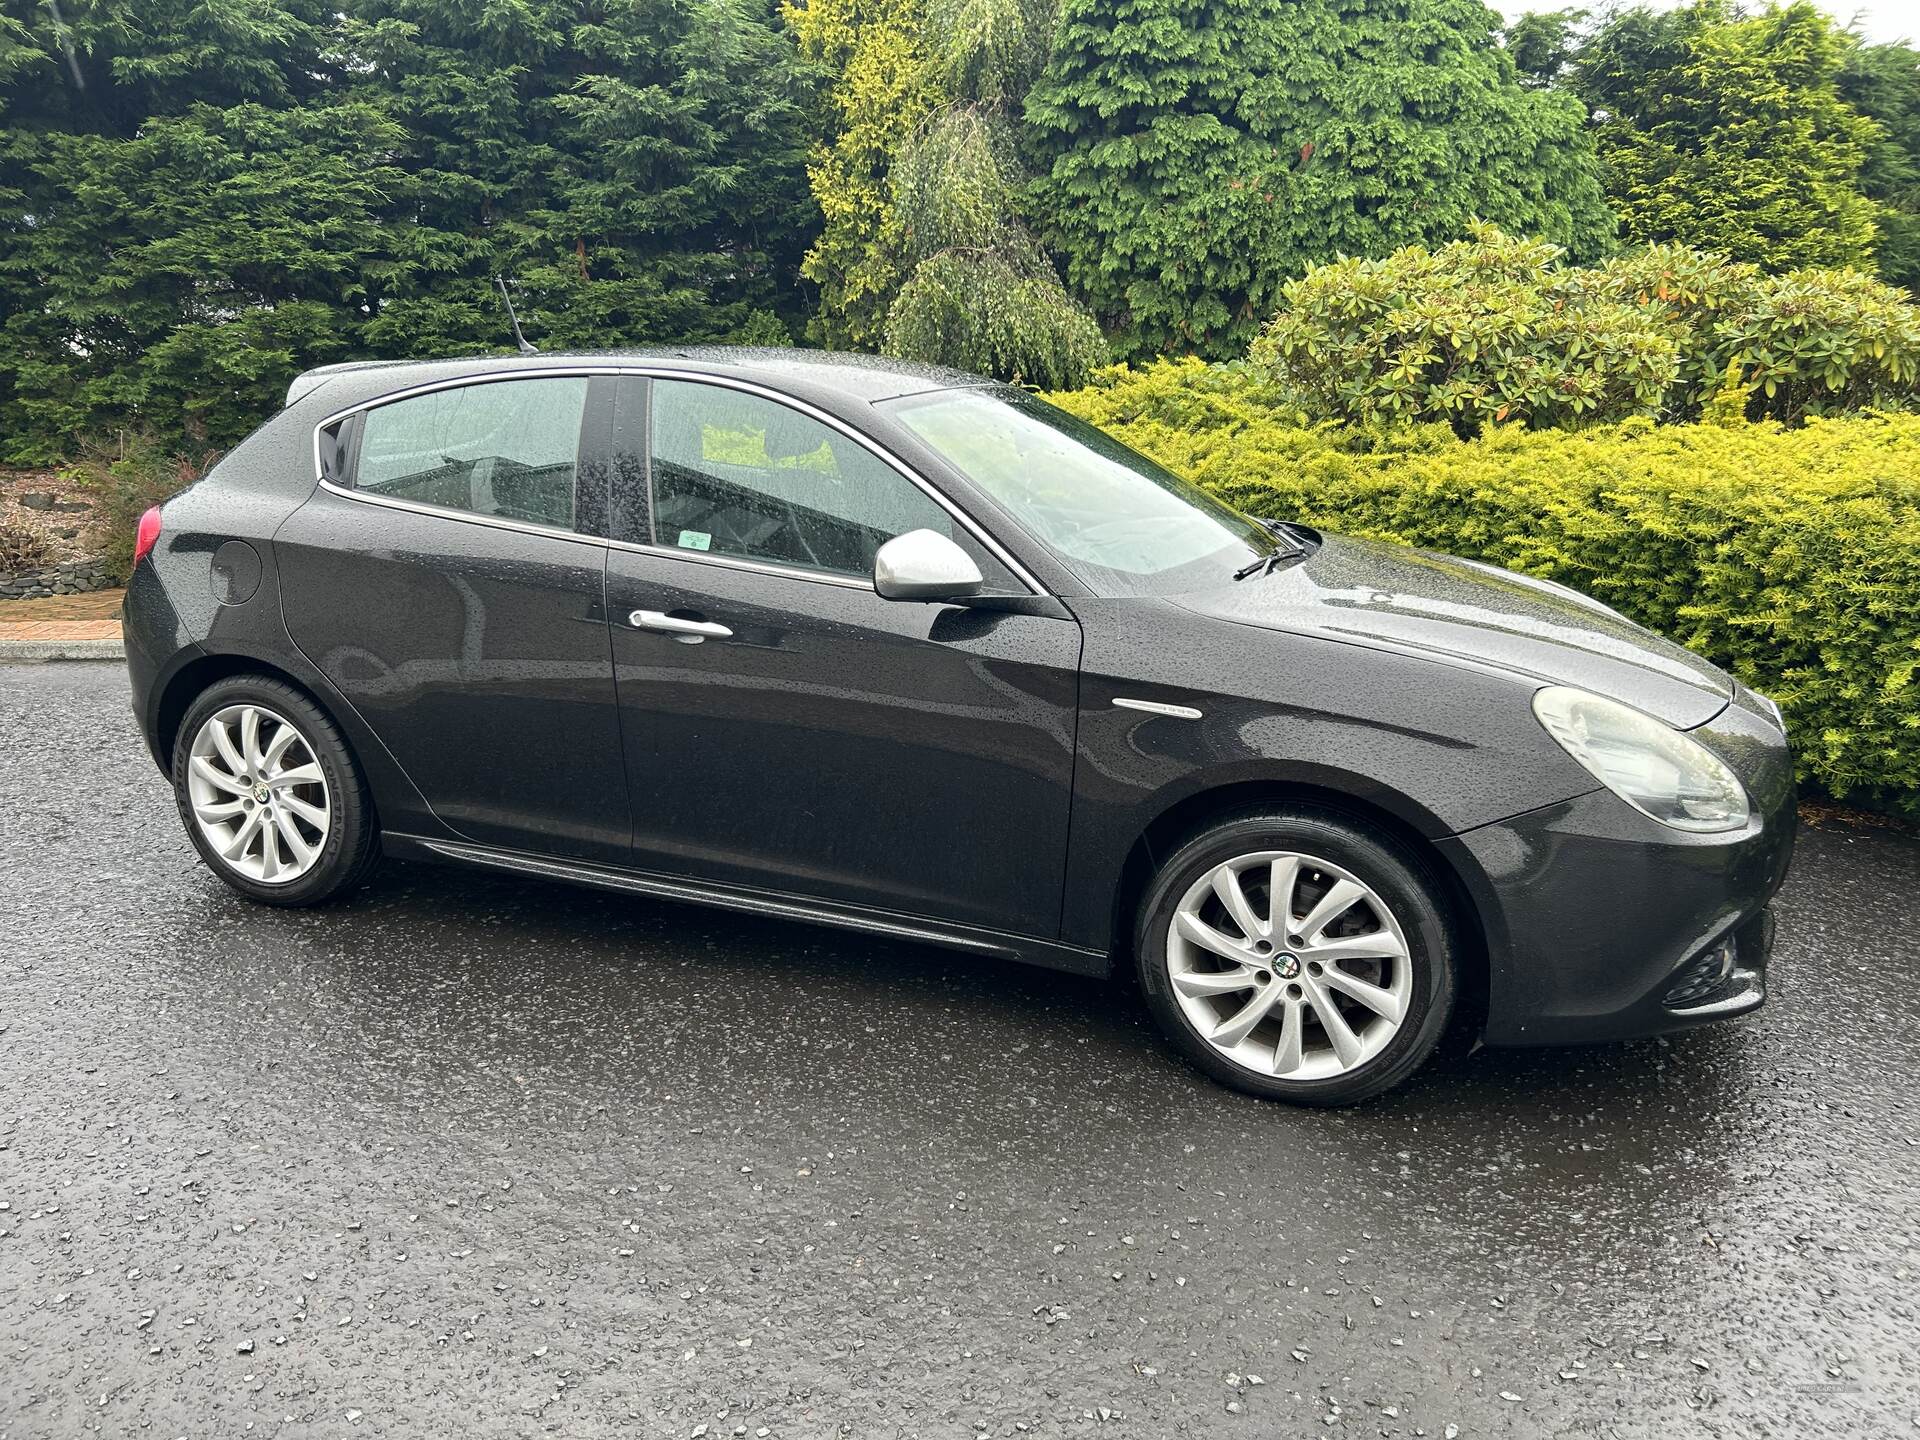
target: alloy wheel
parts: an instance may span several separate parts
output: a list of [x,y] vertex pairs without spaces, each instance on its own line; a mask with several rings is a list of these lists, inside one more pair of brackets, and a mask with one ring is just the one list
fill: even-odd
[[1412,997],[1412,962],[1404,930],[1380,894],[1346,869],[1311,854],[1260,850],[1216,864],[1188,888],[1169,922],[1166,961],[1169,982],[1187,1021],[1216,1052],[1258,1075],[1291,1080],[1323,1080],[1345,1075],[1369,1063],[1394,1039],[1406,1017]]
[[201,836],[226,865],[247,878],[263,884],[286,884],[299,879],[314,867],[323,852],[332,824],[331,795],[323,772],[309,742],[289,720],[262,705],[244,703],[225,707],[209,717],[194,736],[190,750],[187,780],[192,813]]

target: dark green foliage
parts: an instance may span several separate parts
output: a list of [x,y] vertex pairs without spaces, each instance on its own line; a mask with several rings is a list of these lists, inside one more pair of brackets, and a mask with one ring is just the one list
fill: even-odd
[[1610,197],[1621,215],[1626,239],[1642,243],[1675,241],[1773,269],[1865,264],[1873,254],[1876,208],[1858,189],[1860,172],[1877,128],[1847,105],[1836,87],[1846,43],[1831,20],[1806,0],[1744,17],[1729,0],[1698,0],[1689,8],[1667,12],[1628,10],[1600,29],[1581,51],[1573,82],[1600,120],[1597,141]]
[[334,321],[379,234],[395,173],[384,162],[399,135],[375,109],[337,97],[342,73],[327,52],[323,5],[163,0],[153,4],[104,3],[49,6],[11,3],[0,47],[0,166],[0,453],[23,460],[59,454],[74,434],[139,414],[175,436],[255,423],[298,363],[335,356],[349,335]]
[[1526,88],[1493,36],[1494,14],[1475,0],[1138,0],[1117,10],[1105,0],[1065,0],[1051,63],[1026,103],[1029,140],[1047,168],[1039,193],[1049,239],[1066,256],[1069,278],[1130,355],[1164,349],[1237,354],[1279,302],[1281,284],[1313,263],[1339,254],[1382,255],[1403,244],[1453,240],[1476,216],[1568,246],[1581,258],[1605,251],[1612,234],[1579,104],[1567,95]]
[[251,100],[277,109],[304,102],[337,87],[345,74],[330,39],[334,8],[320,0],[69,0],[54,6],[29,0],[8,0],[0,20],[0,111],[9,126],[129,136],[151,116],[179,114],[198,104],[222,107]]
[[811,220],[800,170],[803,91],[771,7],[748,0],[667,0],[613,9],[573,2],[476,7],[440,0],[360,0],[348,39],[375,67],[382,98],[409,137],[407,164],[419,193],[408,266],[382,292],[367,338],[380,351],[470,349],[476,334],[498,333],[498,308],[487,291],[492,273],[514,277],[536,343],[577,348],[659,339],[724,339],[763,325],[771,313],[799,319],[801,297],[792,283]]
[[1879,123],[1882,132],[1869,146],[1860,178],[1862,191],[1881,206],[1875,255],[1882,278],[1920,295],[1920,50],[1907,43],[1852,47],[1839,77],[1839,92],[1857,111]]
[[577,0],[474,6],[455,0],[160,0],[69,0],[57,25],[48,6],[9,1],[0,50],[0,454],[22,460],[58,454],[74,435],[128,423],[168,437],[227,444],[273,409],[291,373],[335,358],[468,352],[501,346],[508,338],[492,276],[515,279],[530,337],[549,346],[789,336],[805,311],[796,271],[814,221],[801,170],[806,87],[770,4],[757,0],[650,0],[612,8]]
[[1558,11],[1526,13],[1510,22],[1505,29],[1505,43],[1523,83],[1539,86],[1553,85],[1565,76],[1577,58],[1583,25],[1591,13],[1584,9],[1567,9]]
[[1642,418],[1573,433],[1506,428],[1463,442],[1438,424],[1382,430],[1301,425],[1259,376],[1188,363],[1104,372],[1092,388],[1051,398],[1251,512],[1463,554],[1575,586],[1726,667],[1783,704],[1803,777],[1841,795],[1860,794],[1913,810],[1920,807],[1920,528],[1920,416],[1856,416],[1787,429],[1773,424],[1657,426]]
[[[6,317],[0,363],[12,384],[3,426],[10,457],[59,454],[69,438],[131,417],[168,435],[232,440],[270,413],[295,370],[348,355],[355,343],[353,308],[364,303],[364,271],[378,265],[393,241],[387,208],[403,177],[383,160],[399,134],[373,107],[352,103],[281,111],[247,101],[224,110],[208,105],[147,123],[136,137],[50,133],[33,139],[34,223],[9,238],[5,280],[26,292]],[[45,183],[61,174],[77,178],[68,186]]]

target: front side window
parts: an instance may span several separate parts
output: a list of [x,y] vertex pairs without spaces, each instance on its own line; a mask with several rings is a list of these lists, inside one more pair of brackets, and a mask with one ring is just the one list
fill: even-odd
[[889,538],[926,527],[967,544],[952,516],[917,486],[865,447],[832,428],[784,405],[729,387],[658,379],[652,384],[651,431],[653,542],[661,546],[865,578],[871,576],[875,553]]
[[1238,567],[1278,548],[1270,531],[1095,428],[1023,391],[997,387],[938,391],[884,403],[896,420],[984,491],[1095,587],[1127,593],[1175,593],[1221,582]]
[[547,377],[479,383],[429,392],[376,407],[363,416],[355,484],[363,492],[556,528],[573,529],[575,521],[576,458],[589,381],[588,377]]

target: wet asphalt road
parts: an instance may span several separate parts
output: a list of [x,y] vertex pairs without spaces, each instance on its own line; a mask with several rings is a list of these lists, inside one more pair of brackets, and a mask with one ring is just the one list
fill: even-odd
[[359,898],[323,912],[279,913],[241,902],[197,864],[129,720],[118,666],[0,667],[0,1436],[513,1436],[1436,1435],[1910,1435],[1920,1412],[1920,843],[1881,830],[1809,830],[1783,901],[1774,1000],[1757,1019],[1665,1042],[1561,1052],[1487,1052],[1442,1063],[1381,1104],[1341,1114],[1294,1112],[1215,1089],[1165,1054],[1126,990],[899,944],[460,872],[390,865]]

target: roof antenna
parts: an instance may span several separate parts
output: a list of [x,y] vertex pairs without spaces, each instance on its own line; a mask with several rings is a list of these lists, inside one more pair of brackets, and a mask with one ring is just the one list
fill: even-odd
[[519,353],[525,355],[538,354],[537,350],[523,335],[513,303],[504,280],[497,275],[493,278],[505,304],[513,334]]

